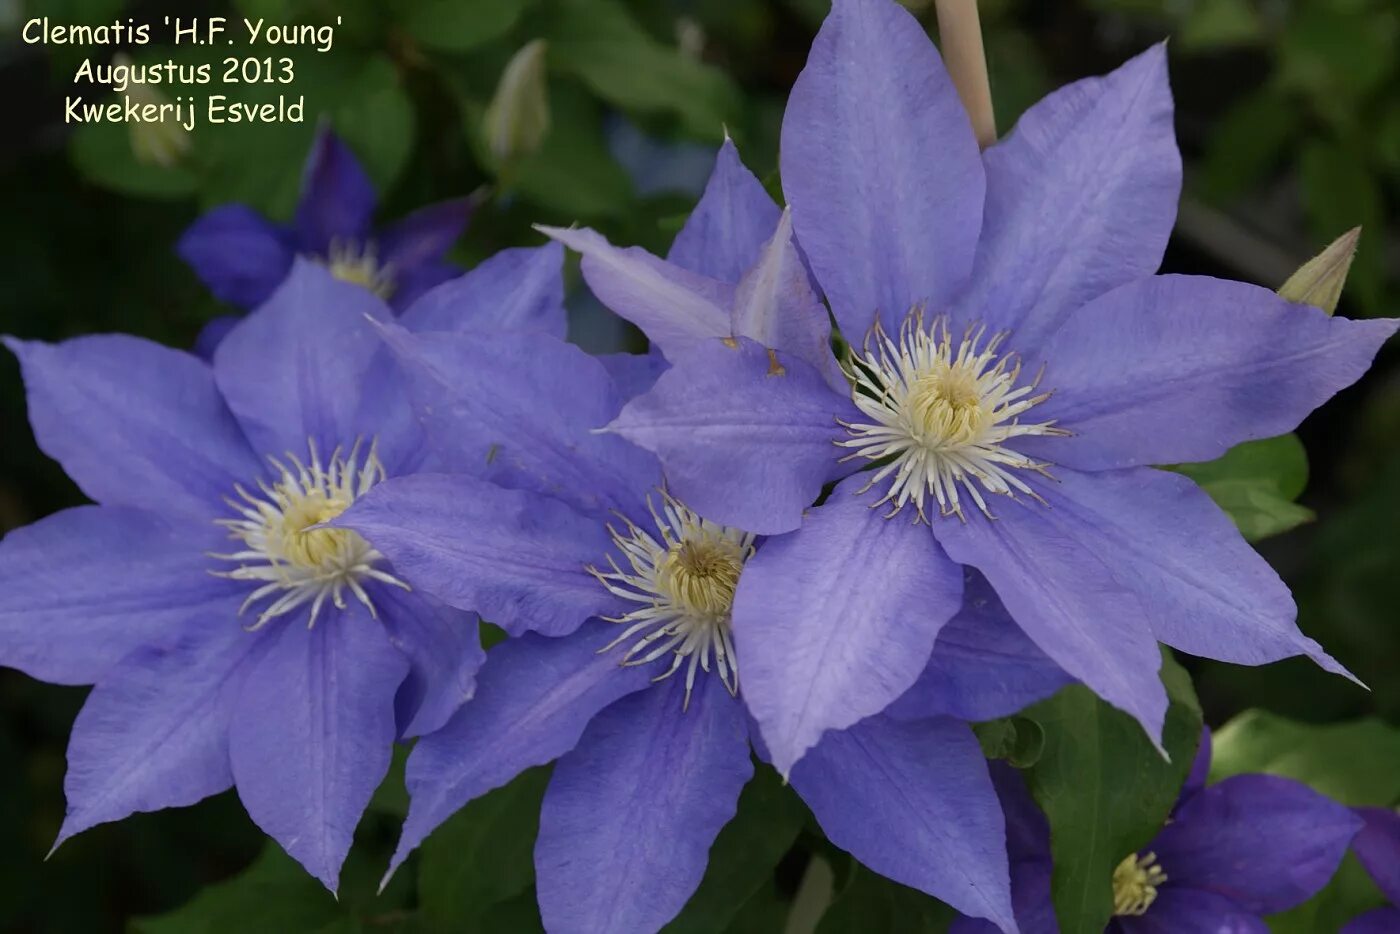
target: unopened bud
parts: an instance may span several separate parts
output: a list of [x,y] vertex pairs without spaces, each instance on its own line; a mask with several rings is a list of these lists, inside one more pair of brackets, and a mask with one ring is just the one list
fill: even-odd
[[488,148],[499,167],[538,150],[548,132],[550,124],[545,65],[546,42],[537,38],[518,50],[507,65],[485,116],[485,132]]
[[1361,228],[1356,227],[1341,235],[1320,253],[1297,270],[1278,291],[1279,295],[1290,301],[1317,306],[1330,315],[1335,313],[1359,240]]
[[[138,162],[169,169],[179,163],[191,148],[191,138],[188,130],[178,122],[167,122],[161,120],[156,122],[134,121],[129,124],[129,138],[133,153]],[[126,92],[137,106],[171,104],[169,97],[157,89],[144,84],[133,83]],[[123,52],[113,57],[113,65],[131,67],[131,60]]]

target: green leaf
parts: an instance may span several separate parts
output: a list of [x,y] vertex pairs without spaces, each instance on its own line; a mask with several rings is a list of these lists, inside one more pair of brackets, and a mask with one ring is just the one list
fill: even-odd
[[816,928],[816,934],[866,934],[873,931],[897,931],[901,934],[935,934],[946,931],[949,925],[958,915],[948,906],[912,888],[908,888],[862,868],[856,870],[851,880],[833,901]]
[[972,725],[986,758],[1004,760],[1017,768],[1028,768],[1038,761],[1043,751],[1045,737],[1042,729],[1036,721],[1022,716],[1014,716]]
[[1244,773],[1265,773],[1293,778],[1349,806],[1368,805],[1388,806],[1400,802],[1400,730],[1374,718],[1324,725],[1303,724],[1260,710],[1248,710],[1214,733],[1211,780]]
[[783,930],[790,910],[790,905],[782,896],[775,882],[770,881],[737,907],[737,911],[727,927],[720,929],[726,934],[770,934]]
[[1024,715],[1040,724],[1046,736],[1043,752],[1036,764],[1026,771],[1029,788],[1050,821],[1053,861],[1052,896],[1063,934],[1101,934],[1112,913],[1112,873],[1124,857],[1147,844],[1159,830],[1175,802],[1191,764],[1200,736],[1202,715],[1187,673],[1163,650],[1162,678],[1171,701],[1163,741],[1172,761],[1165,761],[1134,719],[1097,698],[1086,688],[1075,685],[1028,709]]
[[[70,154],[75,168],[90,181],[110,190],[133,196],[159,198],[181,198],[193,194],[199,186],[199,177],[187,161],[168,166],[143,162],[137,158],[133,145],[130,126],[111,123],[84,123],[74,131],[70,144]],[[84,95],[85,101],[110,101],[110,96]]]
[[506,35],[520,19],[523,13],[533,4],[533,0],[414,0],[401,5],[403,29],[426,47],[455,52],[470,51]]
[[427,838],[423,845],[419,871],[419,899],[425,919],[434,927],[446,930],[473,930],[488,908],[520,894],[533,883],[533,849],[538,830],[539,811],[550,769],[541,767],[524,772],[512,782],[467,804]]
[[1302,905],[1268,919],[1269,926],[1273,934],[1315,934],[1320,931],[1342,931],[1345,923],[1365,911],[1386,904],[1386,899],[1354,854],[1348,852],[1337,872],[1327,886]]
[[760,766],[740,797],[736,816],[720,832],[711,848],[708,868],[699,887],[678,917],[662,930],[668,934],[706,934],[722,928],[736,915],[743,901],[771,880],[773,870],[792,845],[806,818],[806,811],[790,787],[784,785],[771,767]]
[[1172,469],[1194,479],[1232,519],[1246,538],[1253,541],[1286,531],[1312,519],[1313,512],[1293,502],[1302,492],[1307,483],[1308,471],[1306,452],[1296,435],[1291,434],[1236,445],[1218,460],[1204,463],[1176,465]]

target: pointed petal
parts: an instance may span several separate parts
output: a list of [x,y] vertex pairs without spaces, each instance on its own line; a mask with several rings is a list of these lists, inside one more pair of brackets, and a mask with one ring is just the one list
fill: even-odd
[[656,931],[677,914],[701,882],[715,835],[735,814],[740,791],[753,774],[742,702],[730,697],[717,677],[704,676],[683,712],[684,685],[680,677],[618,701],[594,717],[575,748],[558,761],[542,804],[535,859],[541,917],[550,932]]
[[1037,419],[1056,419],[1073,437],[1037,439],[1022,446],[1027,452],[1079,470],[1212,460],[1239,442],[1287,433],[1320,404],[1361,376],[1400,320],[1355,321],[1326,315],[1316,308],[1292,304],[1257,286],[1206,277],[1171,275],[1146,278],[1116,289],[1074,312],[1040,350],[1046,363],[1042,386],[1055,393],[1033,411]]
[[977,741],[967,725],[943,717],[903,722],[876,715],[845,731],[829,733],[792,771],[791,783],[811,809],[829,840],[875,871],[944,901],[964,914],[991,920],[1005,932],[1015,932],[1003,815]]
[[629,402],[609,428],[661,457],[670,490],[687,505],[709,519],[757,533],[770,534],[792,530],[800,524],[803,511],[816,499],[823,485],[843,472],[837,461],[842,451],[833,443],[845,435],[837,420],[855,419],[859,414],[848,398],[835,394],[816,371],[802,361],[742,339],[736,345],[714,340],[695,347],[658,379],[651,392]]
[[218,299],[245,308],[255,307],[268,298],[289,272],[294,256],[290,233],[244,205],[232,204],[213,209],[200,217],[182,234],[175,250]]
[[780,160],[782,181],[800,243],[846,337],[857,342],[880,314],[886,327],[894,326],[915,303],[941,310],[965,283],[973,265],[977,231],[981,228],[985,176],[967,115],[937,52],[915,18],[891,0],[837,0],[813,43],[809,59],[792,90],[783,121]]
[[1208,931],[1214,934],[1269,934],[1270,928],[1257,914],[1216,893],[1194,889],[1174,886],[1169,883],[1159,894],[1150,909],[1143,916],[1114,918],[1123,934],[1181,934],[1188,931]]
[[842,482],[823,505],[811,511],[800,531],[768,540],[746,565],[733,600],[734,631],[745,699],[759,725],[776,769],[783,775],[830,730],[840,730],[879,712],[910,688],[927,663],[940,628],[957,612],[962,600],[963,571],[946,558],[927,527],[901,519],[886,520],[869,506],[876,494],[856,495],[864,480],[857,475]]
[[620,667],[616,653],[599,654],[615,635],[615,626],[594,619],[569,636],[552,638],[531,634],[495,646],[479,673],[475,697],[452,717],[444,728],[419,740],[409,759],[406,778],[411,800],[409,813],[389,869],[391,874],[431,831],[472,799],[505,784],[525,769],[548,763],[575,747],[592,717],[618,699],[648,686],[655,673],[645,667]]
[[51,344],[4,339],[4,343],[19,359],[27,393],[30,422],[40,449],[56,460],[87,495],[99,503],[147,508],[164,515],[185,515],[204,520],[222,511],[222,498],[232,494],[234,483],[256,474],[261,468],[217,387],[210,367],[194,356],[141,339],[120,335],[97,335]]
[[1222,895],[1259,916],[1295,908],[1322,889],[1331,878],[1363,823],[1347,808],[1295,781],[1270,775],[1237,775],[1204,789],[1179,808],[1173,819],[1150,845],[1172,886],[1199,889]]
[[501,250],[459,277],[433,289],[414,302],[400,317],[401,325],[413,332],[446,331],[467,333],[491,329],[540,330],[562,340],[566,330],[562,269],[564,250],[559,244],[549,243],[544,246]]
[[1169,699],[1158,675],[1162,657],[1147,624],[1147,612],[1137,594],[1115,578],[1116,569],[1101,561],[1088,546],[1093,537],[1061,509],[1018,499],[999,506],[996,521],[975,512],[965,522],[949,516],[935,520],[934,532],[952,560],[978,568],[988,579],[1019,627],[1059,666],[1111,704],[1138,719],[1153,742],[1159,743]]
[[205,553],[221,538],[213,524],[164,520],[156,514],[122,507],[83,506],[69,509],[8,533],[0,542],[0,663],[52,683],[91,684],[137,646],[176,638],[181,624],[199,612],[227,607],[231,626],[245,588],[208,573],[219,565]]
[[417,736],[439,729],[474,694],[476,673],[486,658],[480,637],[478,616],[439,603],[420,591],[406,592],[396,587],[381,584],[374,589],[372,599],[393,645],[409,662],[409,670],[396,699],[396,719],[399,735],[405,738]]
[[780,211],[761,183],[743,163],[732,140],[726,138],[717,154],[714,167],[702,197],[675,238],[666,258],[670,262],[689,271],[723,282],[736,283],[755,262],[764,243],[768,240],[778,221]]
[[230,735],[229,751],[239,796],[256,824],[334,893],[342,863],[349,850],[356,824],[389,767],[395,735],[394,696],[408,671],[408,662],[392,645],[382,625],[354,601],[346,610],[324,615],[309,629],[298,616],[288,619],[267,652],[244,681]]
[[660,259],[638,247],[617,248],[593,230],[538,227],[541,232],[581,254],[583,278],[600,301],[617,314],[639,327],[674,363],[676,355],[700,340],[729,335],[729,308],[734,296],[732,285],[694,273]]
[[605,564],[613,545],[603,521],[581,515],[557,500],[501,487],[462,475],[421,473],[380,483],[331,524],[355,529],[390,559],[395,573],[410,584],[461,610],[477,612],[515,636],[529,630],[553,636],[567,635],[589,617],[617,615],[629,609],[586,570],[592,564]]
[[68,751],[68,770],[64,784],[68,803],[67,814],[55,845],[87,828],[137,812],[189,805],[232,785],[228,751],[228,729],[237,711],[238,691],[248,671],[267,648],[262,634],[249,634],[236,624],[237,603],[231,600],[223,608],[211,608],[188,618],[181,637],[167,648],[139,647],[111,669],[90,695],[75,722]]
[[399,274],[420,266],[441,260],[451,248],[465,229],[476,204],[472,198],[459,198],[433,204],[419,209],[387,228],[378,240],[378,257],[381,263]]
[[1352,845],[1358,858],[1386,897],[1393,902],[1400,903],[1400,814],[1393,809],[1373,808],[1357,808],[1355,812],[1364,822],[1364,826],[1355,838]]
[[297,208],[295,224],[299,250],[324,256],[334,241],[362,243],[368,234],[377,198],[371,181],[352,152],[332,131],[323,127],[318,133],[304,170],[301,198]]
[[957,301],[962,317],[987,323],[989,330],[1014,329],[1019,347],[1034,348],[1072,311],[1113,288],[1157,271],[1174,223],[1181,186],[1181,161],[1174,135],[1172,98],[1167,76],[1166,43],[1150,48],[1106,76],[1085,79],[1056,90],[1026,112],[1006,139],[984,152],[988,197],[971,287]]
[[890,716],[903,720],[944,714],[973,723],[1009,716],[1051,695],[1073,680],[1017,626],[984,576],[970,568],[966,570],[962,608],[939,632],[927,665],[913,686],[887,709]]

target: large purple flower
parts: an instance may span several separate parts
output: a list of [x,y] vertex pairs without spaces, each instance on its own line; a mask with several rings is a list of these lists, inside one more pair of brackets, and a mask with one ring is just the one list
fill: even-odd
[[[1171,229],[1181,181],[1163,47],[1154,48],[1108,75],[1063,87],[1030,109],[1007,138],[980,155],[950,79],[919,24],[892,0],[836,0],[792,93],[782,129],[781,170],[796,239],[853,351],[843,363],[850,384],[834,390],[827,367],[777,325],[761,335],[731,319],[729,333],[715,340],[721,311],[745,290],[732,282],[774,283],[760,262],[708,271],[609,246],[587,231],[550,232],[583,253],[588,284],[616,311],[645,328],[673,364],[648,393],[630,403],[611,428],[661,457],[670,489],[706,518],[766,534],[801,530],[795,538],[756,557],[735,597],[736,646],[746,663],[746,697],[780,769],[786,771],[829,730],[843,729],[884,708],[916,680],[959,599],[959,563],[983,572],[1021,629],[1058,665],[1159,736],[1168,700],[1158,677],[1159,641],[1193,654],[1249,665],[1305,653],[1333,672],[1343,670],[1297,628],[1290,592],[1204,493],[1188,480],[1150,465],[1214,459],[1238,442],[1287,432],[1320,403],[1361,375],[1397,322],[1336,319],[1252,285],[1203,277],[1154,276]],[[797,296],[805,284],[794,269],[774,296]],[[763,221],[755,209],[729,228],[745,232]],[[899,602],[911,590],[923,596],[917,608]]]
[[[1114,915],[1107,929],[1114,934],[1173,934],[1210,931],[1225,934],[1267,934],[1269,928],[1262,917],[1298,906],[1324,887],[1335,872],[1362,823],[1350,810],[1300,783],[1274,775],[1237,775],[1208,787],[1205,783],[1210,761],[1210,737],[1206,733],[1187,782],[1167,824],[1145,848],[1124,858],[1113,873]],[[1022,934],[1055,934],[1059,930],[1050,901],[1051,864],[1048,823],[1027,794],[1019,773],[1000,765],[993,772],[1006,813],[1016,919]],[[950,929],[950,934],[982,934],[993,931],[980,920],[962,917]]]
[[1394,809],[1369,807],[1356,809],[1355,813],[1364,822],[1352,845],[1357,857],[1385,896],[1392,902],[1390,906],[1373,909],[1352,920],[1343,929],[1342,934],[1393,934],[1400,929],[1400,814]]
[[[476,695],[439,731],[419,740],[407,764],[411,807],[393,867],[458,808],[531,767],[557,760],[542,808],[535,852],[537,894],[549,931],[652,932],[676,915],[703,877],[709,849],[752,773],[750,721],[742,701],[748,660],[733,644],[729,604],[749,569],[786,543],[706,521],[664,491],[655,457],[592,427],[612,419],[625,400],[602,362],[563,342],[505,334],[489,338],[411,333],[388,325],[383,332],[403,365],[434,456],[450,473],[421,473],[380,484],[333,522],[373,540],[407,582],[459,609],[476,611],[515,634],[531,623],[536,630],[495,647],[479,675]],[[830,734],[791,772],[791,780],[831,840],[875,870],[1012,931],[1003,821],[979,746],[961,715],[1000,716],[1059,684],[1063,676],[1013,629],[981,626],[990,609],[985,595],[948,627],[955,652],[986,674],[965,694],[948,674],[932,668],[900,707]],[[871,576],[858,592],[837,596],[857,626],[875,589],[900,588],[890,582]],[[888,599],[917,610],[925,596],[906,586]],[[950,583],[938,593],[952,600],[962,591]],[[879,557],[878,534],[865,545]],[[788,645],[795,658],[810,646]]]
[[[250,309],[262,304],[285,279],[298,255],[325,265],[337,278],[365,287],[389,302],[396,311],[404,310],[429,289],[462,273],[443,258],[466,226],[473,207],[472,198],[459,198],[423,208],[377,234],[371,226],[377,198],[371,181],[349,148],[330,129],[320,129],[305,166],[301,196],[293,225],[274,224],[245,205],[229,203],[201,216],[181,237],[176,250],[219,299]],[[200,346],[207,356],[235,319],[225,318],[212,323]]]
[[[57,684],[96,684],[74,725],[68,753],[67,814],[57,840],[135,812],[189,804],[234,785],[254,821],[332,890],[360,815],[387,770],[394,740],[437,729],[471,694],[482,653],[475,617],[410,588],[381,553],[356,533],[320,527],[386,478],[411,472],[424,461],[421,433],[408,412],[398,371],[369,321],[391,321],[392,313],[373,293],[338,280],[317,264],[298,260],[283,286],[228,334],[211,362],[137,338],[108,334],[52,344],[5,340],[20,360],[36,439],[97,504],[70,509],[9,533],[0,543],[0,663]],[[505,252],[423,297],[401,320],[409,327],[485,329],[528,327],[563,334],[561,248]]]

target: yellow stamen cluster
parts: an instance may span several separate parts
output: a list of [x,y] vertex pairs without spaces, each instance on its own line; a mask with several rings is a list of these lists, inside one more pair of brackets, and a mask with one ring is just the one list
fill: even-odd
[[1140,916],[1146,913],[1157,897],[1159,887],[1169,879],[1156,860],[1155,854],[1149,852],[1143,855],[1131,854],[1118,865],[1113,874],[1114,914],[1121,916]]
[[361,245],[350,241],[336,240],[331,243],[325,265],[334,277],[364,287],[384,299],[391,297],[396,287],[392,268],[379,265],[374,244],[368,243]]

